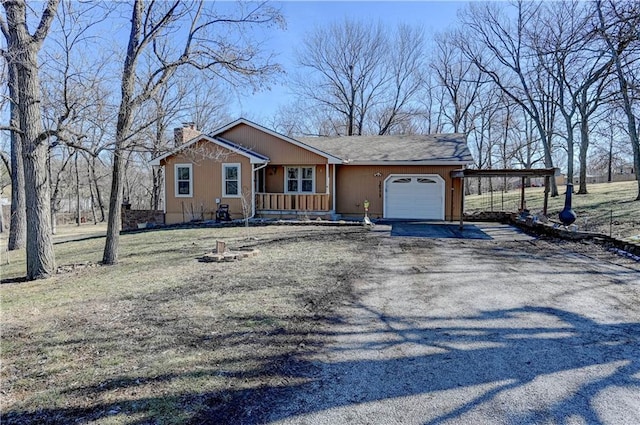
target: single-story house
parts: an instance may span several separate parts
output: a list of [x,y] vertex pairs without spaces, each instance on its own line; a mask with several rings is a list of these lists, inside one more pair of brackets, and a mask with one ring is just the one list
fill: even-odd
[[245,119],[239,119],[207,135],[199,134],[192,125],[176,131],[176,148],[152,161],[152,165],[164,168],[165,220],[167,224],[213,218],[220,205],[227,205],[232,218],[255,217],[320,217],[333,219],[363,216],[365,200],[369,202],[368,214],[372,218],[444,220],[459,220],[462,210],[462,180],[452,176],[452,171],[463,169],[473,162],[464,134],[290,138]]

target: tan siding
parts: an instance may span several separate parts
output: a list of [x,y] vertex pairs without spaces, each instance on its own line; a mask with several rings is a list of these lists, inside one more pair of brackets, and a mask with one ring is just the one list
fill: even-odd
[[[351,215],[360,216],[364,214],[363,203],[365,199],[370,201],[369,214],[372,218],[383,218],[384,182],[390,174],[439,174],[445,181],[445,220],[458,220],[460,213],[460,186],[458,181],[454,187],[453,205],[452,207],[452,180],[450,176],[450,171],[461,168],[457,166],[390,166],[344,165],[337,168],[337,189],[336,212],[347,216]],[[453,207],[453,218],[451,213]]]
[[244,124],[240,124],[219,135],[221,137],[246,147],[268,157],[271,164],[292,165],[319,164],[323,164],[327,162],[326,158],[292,144],[281,139]]
[[[165,159],[161,164],[165,166],[166,196],[166,223],[170,224],[201,219],[209,220],[215,218],[216,204],[214,199],[219,198],[223,204],[229,204],[232,218],[242,218],[242,203],[240,198],[222,198],[222,163],[241,163],[241,184],[244,191],[251,191],[252,167],[247,157],[230,152],[223,159],[195,158],[191,155],[179,153]],[[192,163],[193,177],[193,197],[175,197],[175,164],[188,164]],[[204,147],[213,146],[208,142],[202,142]]]
[[284,169],[282,166],[272,165],[271,164],[267,166],[267,170],[265,178],[266,186],[265,188],[267,193],[284,193]]

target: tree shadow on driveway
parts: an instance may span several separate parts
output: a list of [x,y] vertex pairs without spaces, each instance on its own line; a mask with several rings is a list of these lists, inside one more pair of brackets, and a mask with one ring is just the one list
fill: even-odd
[[[526,306],[519,308],[494,310],[467,317],[394,317],[366,308],[371,317],[383,325],[365,333],[342,326],[339,320],[310,336],[311,341],[340,338],[351,343],[326,347],[325,357],[317,357],[315,346],[305,352],[265,360],[265,366],[255,370],[223,372],[238,378],[282,376],[281,384],[269,384],[256,388],[166,396],[183,400],[186,406],[196,399],[202,408],[187,421],[192,424],[335,423],[502,423],[525,424],[550,423],[640,423],[640,323],[601,324],[580,315],[556,308]],[[139,424],[155,423],[144,407],[167,401],[160,398],[142,398],[93,406],[91,410],[73,409],[55,409],[32,412],[13,411],[3,415],[3,423],[87,423],[118,413],[142,414]],[[94,388],[80,389],[84,395],[139,385],[138,379],[128,378]],[[200,377],[217,376],[224,371],[214,368],[195,371]],[[295,335],[262,335],[265,343],[275,343],[282,337],[299,338]],[[186,374],[161,376],[155,379],[169,381],[193,377]],[[394,355],[400,346],[413,348],[414,355]]]
[[[640,323],[629,323],[610,325],[597,323],[582,316],[555,308],[528,306],[522,308],[490,311],[477,316],[460,318],[420,318],[421,327],[414,327],[402,317],[378,316],[388,327],[376,332],[387,334],[385,339],[373,334],[374,341],[350,344],[346,349],[364,353],[361,359],[333,362],[298,360],[290,363],[291,379],[307,378],[307,383],[290,387],[262,388],[236,393],[227,405],[208,411],[196,419],[193,423],[232,423],[255,424],[281,421],[285,423],[420,423],[428,424],[492,422],[522,424],[578,422],[592,424],[617,423],[638,423],[640,419]],[[418,345],[434,353],[412,356],[377,358],[377,353],[405,344]],[[514,319],[519,322],[531,320],[531,325],[516,328],[510,324]],[[381,412],[395,412],[393,417],[380,416]],[[540,320],[554,325],[535,325]],[[609,411],[603,412],[603,406],[611,403]],[[388,407],[376,406],[380,401]],[[389,410],[389,403],[398,405]],[[374,354],[367,359],[366,351]]]

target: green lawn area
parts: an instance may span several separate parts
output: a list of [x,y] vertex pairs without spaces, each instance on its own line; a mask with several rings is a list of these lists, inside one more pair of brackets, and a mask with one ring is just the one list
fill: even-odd
[[[294,353],[313,348],[313,341],[306,340],[311,330],[330,318],[333,305],[349,295],[349,277],[363,269],[366,234],[361,227],[301,227],[267,226],[250,228],[176,229],[121,235],[121,263],[115,266],[97,266],[102,254],[104,237],[54,244],[58,265],[77,265],[76,269],[41,281],[4,283],[0,285],[1,307],[1,353],[2,357],[0,405],[3,424],[46,424],[87,423],[112,424],[149,423],[184,424],[226,402],[225,393],[284,382],[283,362]],[[213,249],[216,240],[224,240],[232,250],[242,247],[260,249],[258,256],[231,263],[202,263],[196,258]],[[2,265],[2,279],[24,275],[24,253],[12,253],[10,265]]]
[[[634,201],[637,195],[638,187],[636,181],[624,182],[593,184],[588,185],[588,195],[572,195],[572,206],[578,217],[576,223],[578,230],[598,232],[609,235],[610,229],[612,236],[622,238],[632,237],[640,234],[640,201]],[[477,195],[465,195],[465,212],[482,211],[518,211],[520,204],[520,189],[503,193],[499,191]],[[533,213],[541,212],[543,208],[544,188],[540,187],[525,188],[526,207]],[[548,216],[553,219],[557,218],[558,213],[563,209],[565,200],[565,187],[559,187],[560,196],[549,199]]]

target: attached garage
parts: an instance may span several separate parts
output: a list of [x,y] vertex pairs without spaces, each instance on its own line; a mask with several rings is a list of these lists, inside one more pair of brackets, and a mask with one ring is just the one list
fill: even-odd
[[445,220],[445,181],[440,175],[432,174],[402,175],[389,175],[385,181],[384,217],[394,219],[410,219]]

